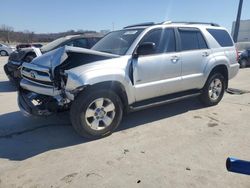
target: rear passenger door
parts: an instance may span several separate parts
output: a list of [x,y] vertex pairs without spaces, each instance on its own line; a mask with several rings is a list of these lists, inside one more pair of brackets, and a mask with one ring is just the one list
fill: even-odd
[[203,87],[204,81],[204,70],[206,65],[208,61],[211,57],[211,50],[209,49],[206,41],[200,30],[196,28],[178,28],[179,37],[181,53],[182,67],[181,75],[182,77],[182,86],[183,90],[197,89],[201,89]]
[[134,78],[135,92],[136,101],[139,101],[179,91],[181,87],[181,64],[179,60],[179,52],[176,52],[176,48],[175,31],[173,28],[168,28],[166,29],[155,29],[147,33],[140,42],[139,44],[150,42],[155,43],[156,49],[154,53],[148,55],[140,56],[133,60]]

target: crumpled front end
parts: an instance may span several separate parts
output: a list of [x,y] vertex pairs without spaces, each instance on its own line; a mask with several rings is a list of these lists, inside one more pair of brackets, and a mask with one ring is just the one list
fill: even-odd
[[91,50],[69,47],[65,46],[52,51],[45,54],[35,59],[30,63],[23,63],[21,70],[22,79],[20,83],[20,87],[19,92],[18,101],[20,109],[26,114],[39,115],[49,115],[56,112],[68,109],[77,94],[86,87],[82,82],[77,79],[76,75],[72,74],[67,74],[66,70],[89,63],[110,58],[116,57],[115,55],[98,52]]

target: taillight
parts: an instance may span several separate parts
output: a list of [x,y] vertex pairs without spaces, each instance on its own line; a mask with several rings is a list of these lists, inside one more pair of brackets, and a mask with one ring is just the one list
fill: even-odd
[[239,53],[237,48],[235,46],[236,54],[236,61],[239,61]]

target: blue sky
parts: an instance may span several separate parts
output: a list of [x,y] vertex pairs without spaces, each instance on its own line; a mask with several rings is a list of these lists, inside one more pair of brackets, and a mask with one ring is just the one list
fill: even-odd
[[[76,30],[80,29],[89,30],[95,30],[112,29],[112,23],[114,23],[114,28],[119,29],[127,25],[144,22],[152,21],[157,22],[161,22],[165,20],[182,21],[202,21],[218,23],[230,30],[231,30],[232,21],[236,19],[238,0],[153,0],[70,0],[1,0],[0,19],[0,25],[5,24],[11,26],[16,30],[20,31],[27,30],[33,31],[37,33],[41,33],[65,31],[72,29]],[[243,6],[242,19],[250,19],[250,0],[245,0]]]

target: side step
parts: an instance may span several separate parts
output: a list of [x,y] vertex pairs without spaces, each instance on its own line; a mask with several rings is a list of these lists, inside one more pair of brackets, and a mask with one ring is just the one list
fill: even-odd
[[189,98],[196,97],[202,94],[201,90],[190,90],[192,91],[188,91],[172,94],[171,94],[159,97],[145,100],[144,101],[140,101],[135,103],[128,107],[130,112],[137,111],[145,109],[152,107],[158,106],[166,104],[172,103]]

